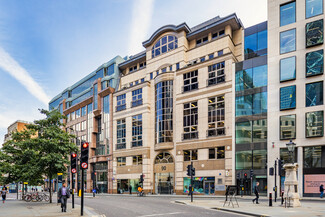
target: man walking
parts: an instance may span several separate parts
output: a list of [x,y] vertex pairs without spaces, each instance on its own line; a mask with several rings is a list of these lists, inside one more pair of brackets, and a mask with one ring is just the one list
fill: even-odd
[[324,187],[322,183],[320,186],[320,198],[323,198],[324,191]]
[[257,205],[258,204],[260,203],[258,201],[259,197],[259,190],[258,185],[259,187],[259,182],[256,182],[256,186],[254,188],[254,192],[256,196],[256,198],[252,200],[254,204],[255,200]]
[[67,206],[67,200],[70,196],[70,193],[68,188],[67,188],[65,183],[63,183],[63,186],[59,189],[58,193],[58,197],[61,203],[61,210],[62,212],[66,212]]

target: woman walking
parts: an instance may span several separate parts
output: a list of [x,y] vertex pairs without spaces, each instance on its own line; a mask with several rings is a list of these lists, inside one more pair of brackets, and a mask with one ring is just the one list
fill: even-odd
[[4,186],[1,191],[2,199],[3,203],[5,203],[7,191],[7,188]]

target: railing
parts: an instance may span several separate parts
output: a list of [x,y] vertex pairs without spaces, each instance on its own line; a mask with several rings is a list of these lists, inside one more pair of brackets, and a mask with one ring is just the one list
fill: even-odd
[[143,99],[139,99],[131,102],[131,107],[135,107],[139,106],[143,104]]
[[121,104],[123,105],[116,106],[116,112],[118,112],[126,109],[126,104]]
[[194,132],[190,132],[184,133],[182,135],[182,140],[199,139],[198,138],[198,131]]
[[105,146],[98,146],[100,147],[96,147],[95,154],[96,155],[105,155]]
[[131,145],[132,149],[134,147],[141,147],[142,145],[142,140],[139,140],[135,141],[131,141]]
[[209,129],[205,132],[207,132],[207,137],[220,136],[225,135],[225,128],[219,128],[215,129]]
[[126,149],[126,143],[120,143],[116,144],[116,150],[121,149]]
[[185,86],[182,86],[182,93],[187,92],[198,89],[198,81],[197,83],[189,84]]
[[216,77],[207,79],[207,86],[209,86],[216,85],[220,83],[224,83],[225,81],[225,75],[223,75]]

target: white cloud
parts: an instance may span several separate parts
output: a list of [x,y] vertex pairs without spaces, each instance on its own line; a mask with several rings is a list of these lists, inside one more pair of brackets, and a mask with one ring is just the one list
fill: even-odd
[[1,68],[6,71],[18,81],[35,97],[40,101],[46,105],[47,105],[50,99],[46,94],[43,89],[30,75],[27,71],[8,54],[4,49],[0,47],[0,68]]
[[131,31],[129,39],[128,53],[133,54],[139,52],[143,50],[142,42],[145,40],[148,33],[149,27],[150,29],[152,14],[153,14],[154,0],[137,0],[135,1],[134,1],[132,18]]

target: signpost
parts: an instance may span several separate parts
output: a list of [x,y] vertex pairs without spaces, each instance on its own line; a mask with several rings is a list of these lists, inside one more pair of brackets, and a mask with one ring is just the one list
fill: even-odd
[[81,171],[81,190],[81,216],[83,216],[84,200],[84,170],[87,169],[88,169],[88,165],[89,149],[89,143],[85,142],[83,142],[81,146],[81,155],[80,159]]

